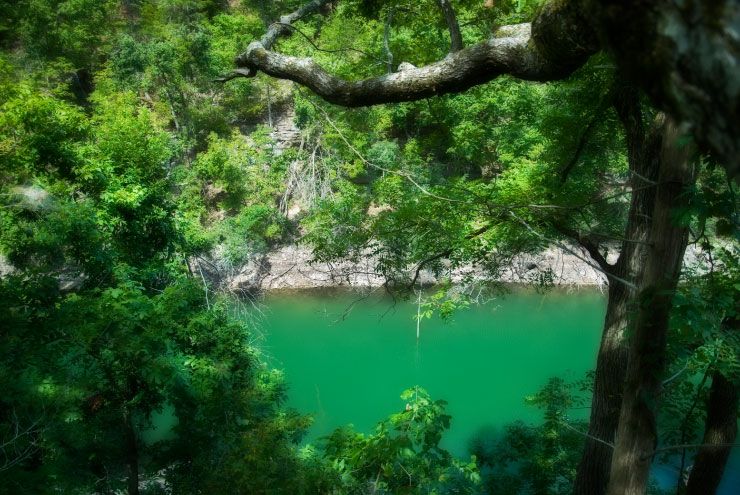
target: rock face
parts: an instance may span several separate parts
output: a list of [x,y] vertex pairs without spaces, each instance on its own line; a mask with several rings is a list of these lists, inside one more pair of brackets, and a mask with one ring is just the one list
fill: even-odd
[[[218,286],[233,292],[255,292],[286,289],[303,289],[341,287],[358,288],[372,288],[382,286],[386,280],[375,271],[376,261],[371,255],[363,256],[360,261],[342,260],[331,262],[314,262],[311,250],[304,246],[291,245],[279,248],[266,254],[256,255],[245,266],[217,273],[213,269],[219,262],[209,261],[210,266],[205,277]],[[587,254],[576,247],[568,248],[551,247],[536,255],[522,255],[515,258],[502,272],[496,281],[507,283],[538,284],[545,278],[554,285],[576,287],[605,287],[607,280],[591,261]],[[484,280],[484,271],[475,267],[467,267],[453,271],[450,275],[452,282]],[[684,261],[686,265],[695,265],[702,253],[690,246]],[[439,281],[432,273],[422,271],[418,280],[421,285],[431,285]],[[618,253],[613,251],[608,257],[608,262],[614,262]]]
[[[381,286],[386,280],[375,271],[375,260],[369,255],[358,262],[343,260],[332,262],[314,262],[310,249],[302,246],[287,246],[257,257],[239,269],[230,273],[224,273],[225,278],[217,284],[232,291],[266,291],[280,289],[302,289],[336,287],[368,288]],[[593,267],[575,255],[558,248],[551,248],[537,255],[520,256],[500,275],[498,282],[536,284],[545,273],[555,285],[576,286],[603,286],[607,279]],[[453,271],[451,276],[453,283],[465,280],[482,280],[485,274],[479,269],[472,267]],[[421,272],[418,282],[424,285],[431,285],[438,281],[430,272]],[[211,281],[216,282],[216,273],[209,273]]]
[[14,273],[16,268],[12,266],[5,257],[0,254],[0,278],[3,278]]
[[270,272],[262,281],[260,289],[264,290],[293,288],[298,289],[325,287],[373,287],[382,286],[384,279],[375,273],[375,260],[369,257],[357,262],[348,261],[328,262],[312,262],[313,257],[311,252],[308,248],[300,246],[288,246],[269,253],[266,257],[270,266]]
[[273,122],[271,136],[275,141],[278,153],[285,149],[298,144],[301,139],[301,132],[295,123],[295,110],[293,105],[288,105],[287,107],[278,112]]

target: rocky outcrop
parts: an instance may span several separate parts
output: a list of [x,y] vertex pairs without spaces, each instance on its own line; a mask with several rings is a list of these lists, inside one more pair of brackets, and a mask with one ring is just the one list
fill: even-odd
[[[304,289],[337,287],[370,288],[382,286],[386,281],[375,269],[376,261],[370,254],[361,257],[359,261],[341,260],[330,262],[315,262],[311,250],[304,246],[291,245],[279,248],[266,254],[255,255],[248,263],[236,269],[228,268],[219,273],[213,269],[220,262],[209,260],[207,268],[200,269],[198,260],[191,260],[191,271],[202,270],[203,276],[220,288],[234,292],[255,292],[285,289]],[[579,248],[566,246],[549,248],[536,255],[521,255],[514,258],[495,280],[503,283],[536,284],[546,281],[555,285],[575,287],[605,287],[606,278]],[[450,271],[449,276],[453,283],[482,281],[487,277],[482,269],[472,266]],[[696,265],[701,255],[699,248],[688,249],[684,263],[688,265]],[[417,282],[422,285],[431,285],[440,281],[430,272],[422,271]],[[608,256],[610,262],[614,261],[619,253],[615,251]]]
[[[369,256],[356,263],[348,260],[329,263],[325,262],[312,262],[312,252],[304,247],[289,246],[268,254],[267,258],[271,269],[269,274],[262,279],[260,289],[265,290],[295,288],[332,287],[340,286],[357,287],[377,287],[385,282],[384,278],[375,271],[376,260]],[[547,273],[555,284],[579,286],[599,286],[605,284],[605,277],[595,269],[572,254],[557,248],[551,248],[537,255],[523,255],[516,258],[500,275],[496,280],[508,283],[537,283],[540,279],[540,275]],[[472,266],[451,271],[449,275],[453,282],[483,280],[486,276],[480,268]],[[418,281],[421,285],[430,285],[439,281],[430,271],[421,271]]]

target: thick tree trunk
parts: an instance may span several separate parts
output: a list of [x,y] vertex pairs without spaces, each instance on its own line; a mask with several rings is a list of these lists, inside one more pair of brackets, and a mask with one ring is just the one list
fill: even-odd
[[[574,484],[574,495],[601,495],[605,493],[608,482],[613,449],[602,442],[613,443],[618,423],[627,364],[628,350],[625,338],[635,291],[614,277],[609,282],[608,302],[602,338],[597,358],[588,435]],[[619,258],[610,271],[617,278],[631,282],[637,286],[640,282],[639,275],[644,264],[656,189],[649,186],[658,180],[658,155],[660,151],[654,131],[647,137],[643,125],[637,91],[629,88],[615,96],[615,107],[625,129],[631,177],[632,194],[627,226]]]
[[627,361],[627,348],[623,339],[628,319],[629,289],[619,282],[611,282],[609,287],[608,302],[604,329],[598,354],[591,408],[588,434],[591,438],[587,439],[574,484],[574,495],[596,495],[603,494],[607,486],[612,453],[612,448],[594,439],[598,439],[611,443],[616,430],[621,402],[623,384]]
[[740,178],[740,71],[737,66],[740,55],[740,45],[735,34],[740,23],[740,3],[736,0],[705,0],[683,1],[659,0],[570,0],[580,5],[584,14],[598,34],[604,48],[613,55],[618,66],[629,80],[639,85],[650,97],[657,107],[670,114],[676,121],[689,123],[693,134],[703,149],[710,152],[725,168],[731,178]]
[[646,491],[650,467],[657,443],[656,409],[664,370],[666,341],[670,312],[688,236],[688,229],[676,221],[674,211],[686,203],[685,188],[693,182],[693,170],[687,156],[687,149],[678,149],[679,134],[675,125],[669,122],[664,126],[660,171],[653,214],[650,241],[642,279],[636,301],[638,305],[630,348],[626,380],[607,494],[612,495],[641,495]]
[[711,495],[715,494],[722,478],[732,448],[728,444],[734,443],[737,433],[738,393],[737,386],[718,372],[713,372],[703,443],[704,445],[696,455],[687,486],[687,495]]

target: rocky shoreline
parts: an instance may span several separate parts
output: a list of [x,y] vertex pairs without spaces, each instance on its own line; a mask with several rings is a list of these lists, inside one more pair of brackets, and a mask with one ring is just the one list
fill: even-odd
[[[374,271],[375,261],[370,255],[357,262],[343,260],[332,262],[314,262],[310,248],[292,245],[279,248],[268,253],[254,256],[250,261],[242,266],[234,267],[223,261],[217,250],[209,256],[191,259],[189,263],[191,271],[219,288],[234,292],[260,292],[291,289],[308,289],[341,287],[350,288],[372,288],[382,286],[386,280]],[[514,258],[512,262],[497,278],[497,282],[529,285],[537,283],[541,274],[548,273],[553,284],[560,286],[603,288],[606,284],[606,278],[579,248],[569,248],[551,247],[536,255],[521,255]],[[449,276],[452,282],[484,280],[484,272],[474,266],[452,271]],[[433,285],[439,281],[430,271],[421,271],[418,282],[422,285]]]
[[[264,254],[254,255],[250,261],[241,266],[232,266],[222,260],[217,250],[209,256],[190,259],[189,265],[192,272],[222,290],[253,293],[281,290],[300,290],[324,288],[373,288],[383,286],[386,280],[375,271],[376,260],[371,256],[365,256],[359,261],[342,260],[331,262],[315,262],[310,248],[299,245],[287,245]],[[510,284],[531,285],[539,283],[541,275],[546,274],[553,285],[568,288],[586,287],[604,289],[608,280],[585,251],[576,246],[549,247],[540,253],[519,255],[499,275],[494,281]],[[451,271],[447,277],[453,282],[476,281],[487,279],[482,269],[473,266]],[[701,249],[689,245],[684,260],[686,266],[697,265],[702,255]],[[419,285],[428,286],[440,282],[430,271],[421,271],[418,281]],[[607,262],[614,263],[619,253],[613,249],[607,257]]]
[[[312,251],[307,246],[289,245],[277,248],[269,252],[252,255],[247,263],[236,266],[226,261],[218,248],[206,256],[195,257],[188,260],[188,267],[193,275],[202,279],[215,289],[238,293],[256,293],[283,290],[301,290],[335,288],[367,289],[383,286],[386,280],[375,271],[376,260],[370,255],[362,257],[361,261],[341,260],[330,262],[314,262]],[[519,255],[494,280],[501,283],[525,285],[539,284],[541,274],[546,274],[553,285],[568,288],[592,288],[605,289],[607,282],[606,277],[590,259],[586,252],[575,246],[549,247],[540,253]],[[466,281],[481,281],[487,278],[482,269],[471,266],[451,271],[447,276],[454,284]],[[68,268],[59,272],[60,288],[65,291],[74,291],[86,277]],[[702,254],[698,247],[688,246],[684,261],[686,266],[698,264]],[[422,270],[417,282],[424,287],[440,282],[431,272]],[[16,270],[0,255],[0,278]],[[610,263],[614,262],[618,254],[615,249],[607,258]]]

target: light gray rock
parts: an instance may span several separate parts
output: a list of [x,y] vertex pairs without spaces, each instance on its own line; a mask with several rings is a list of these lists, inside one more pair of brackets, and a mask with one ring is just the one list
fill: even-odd
[[16,268],[10,264],[4,256],[0,255],[0,278],[6,277],[6,276],[10,275],[16,271]]
[[[229,280],[227,286],[244,290],[258,290],[301,289],[339,287],[370,288],[382,286],[386,280],[375,270],[376,260],[369,253],[360,257],[360,261],[342,260],[331,262],[314,262],[311,250],[304,246],[286,246],[268,253],[262,261],[252,261]],[[522,255],[515,257],[511,264],[502,271],[496,280],[505,283],[536,284],[546,275],[553,283],[560,286],[605,288],[607,281],[606,277],[584,251],[578,247],[565,245],[561,247],[551,247],[536,255]],[[487,276],[481,268],[471,266],[451,271],[448,276],[455,283],[485,280]],[[417,284],[430,285],[439,281],[430,271],[421,271]],[[701,257],[701,251],[694,246],[690,246],[686,255],[686,263],[693,263]],[[606,259],[611,263],[615,262],[618,255],[617,250],[611,250]]]

